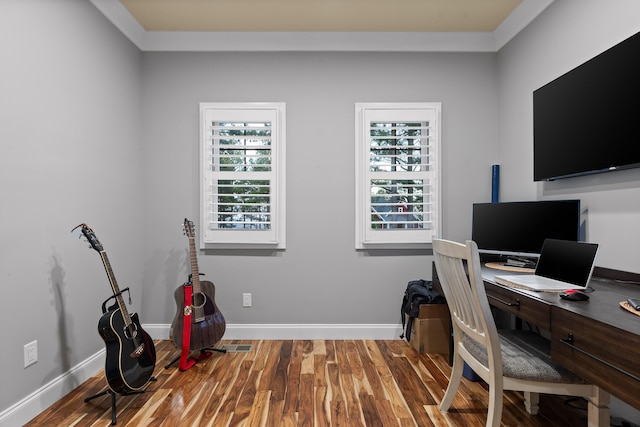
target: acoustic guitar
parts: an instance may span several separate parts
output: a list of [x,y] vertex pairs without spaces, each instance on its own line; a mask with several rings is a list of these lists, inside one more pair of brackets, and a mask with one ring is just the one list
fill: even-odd
[[152,338],[141,328],[137,313],[129,314],[106,253],[92,230],[85,224],[80,224],[81,230],[93,249],[99,253],[108,277],[116,303],[108,310],[103,307],[103,313],[98,323],[98,331],[106,345],[105,375],[109,387],[114,393],[124,394],[138,392],[146,386],[151,379],[155,367],[156,357],[155,347]]
[[[226,322],[215,302],[215,285],[209,281],[201,281],[198,266],[195,243],[195,232],[193,222],[185,218],[183,226],[184,232],[189,241],[191,273],[189,283],[192,287],[192,299],[191,324],[189,350],[200,350],[211,347],[221,340],[226,330]],[[184,309],[185,305],[184,286],[180,286],[174,291],[174,296],[177,306],[177,310],[171,326],[170,334],[173,341],[178,348],[183,348]]]

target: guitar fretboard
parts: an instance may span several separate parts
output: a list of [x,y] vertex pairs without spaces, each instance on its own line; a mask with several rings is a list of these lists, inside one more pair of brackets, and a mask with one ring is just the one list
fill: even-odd
[[198,263],[196,253],[195,238],[189,236],[190,259],[192,280],[193,292],[195,294],[201,292],[201,287],[199,277]]
[[112,290],[114,294],[119,308],[122,314],[126,329],[132,324],[131,318],[126,308],[122,294],[120,291],[106,253],[105,251],[101,251],[100,254],[103,264],[111,286]]
[[204,294],[202,293],[199,275],[197,255],[196,253],[195,238],[190,236],[189,241],[191,272],[192,289],[194,302],[193,307],[193,317],[195,322],[199,322],[204,321],[206,317],[204,309],[204,301],[198,301],[198,298],[204,298]]

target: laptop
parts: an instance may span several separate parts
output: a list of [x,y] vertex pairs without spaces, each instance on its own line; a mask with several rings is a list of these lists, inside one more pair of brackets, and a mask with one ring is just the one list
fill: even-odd
[[585,290],[593,272],[594,264],[599,244],[553,239],[545,239],[534,274],[495,275],[494,280],[499,284],[511,287],[534,291],[559,292],[569,289]]

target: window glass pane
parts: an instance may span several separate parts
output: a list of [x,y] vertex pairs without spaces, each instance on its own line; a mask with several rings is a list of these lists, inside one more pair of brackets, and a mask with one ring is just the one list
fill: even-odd
[[213,228],[227,229],[266,230],[271,229],[271,205],[270,184],[269,180],[217,180],[217,193],[213,194],[213,205],[211,222]]
[[377,172],[428,171],[430,166],[429,133],[428,123],[424,122],[401,123],[393,122],[371,122],[370,127],[370,139],[369,160],[371,172]]
[[272,164],[271,135],[271,122],[213,122],[212,127],[212,158],[211,170],[215,172],[217,163],[220,171],[226,172],[230,171],[259,172],[271,171]]
[[421,179],[415,180],[392,180],[374,179],[370,181],[371,215],[370,227],[377,230],[388,229],[431,229],[432,225],[431,221],[430,198],[428,182]]

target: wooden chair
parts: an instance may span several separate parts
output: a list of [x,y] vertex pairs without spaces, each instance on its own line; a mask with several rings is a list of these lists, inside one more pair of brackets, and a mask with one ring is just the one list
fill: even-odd
[[503,390],[524,391],[526,410],[535,415],[538,409],[538,393],[586,397],[588,401],[588,426],[610,426],[609,394],[595,386],[587,383],[582,379],[551,361],[548,341],[531,331],[497,331],[484,288],[477,246],[472,240],[464,244],[438,239],[432,241],[437,272],[452,317],[454,347],[453,366],[448,387],[439,406],[441,412],[448,412],[463,376],[464,362],[489,385],[489,400],[486,426],[496,427],[500,425],[503,406]]

